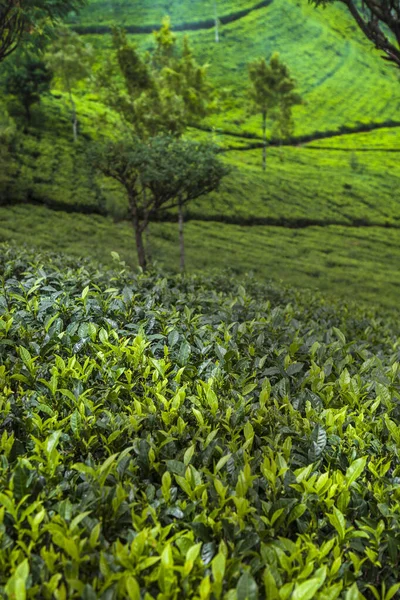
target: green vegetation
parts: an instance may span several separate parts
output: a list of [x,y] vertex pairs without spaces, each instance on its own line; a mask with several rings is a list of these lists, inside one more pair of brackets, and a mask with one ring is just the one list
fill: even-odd
[[[396,600],[400,595],[400,531],[399,510],[400,378],[398,305],[400,249],[398,70],[388,69],[351,18],[352,0],[321,12],[299,0],[154,0],[90,0],[81,14],[67,10],[82,2],[52,0],[0,1],[0,597],[9,600],[262,600]],[[377,15],[389,34],[396,8]],[[365,14],[386,5],[386,0],[366,1]],[[380,37],[376,44],[387,53],[393,40]],[[57,21],[69,12],[67,25]],[[264,171],[258,164],[264,148]]]
[[249,92],[252,112],[261,116],[262,124],[263,154],[263,171],[266,167],[267,121],[273,122],[272,129],[282,141],[292,136],[294,128],[292,113],[292,107],[302,103],[299,94],[295,92],[296,84],[286,65],[280,59],[276,52],[271,58],[268,64],[264,57],[249,64],[249,75],[251,83]]
[[[110,2],[110,0],[90,0],[85,8],[76,16],[70,19],[72,23],[78,23],[81,27],[90,26],[107,25],[112,26],[116,23],[125,26],[149,26],[155,29],[166,15],[170,16],[173,22],[178,25],[185,23],[211,21],[214,27],[214,7],[213,2],[200,0],[192,0],[188,2],[180,2],[180,0],[155,0],[151,2],[144,0],[136,0],[134,4],[129,0],[118,0],[118,2]],[[219,17],[227,16],[238,11],[249,10],[257,3],[253,0],[240,0],[240,6],[236,5],[230,0],[218,0]]]
[[70,12],[83,6],[85,0],[21,0],[17,2],[13,0],[0,0],[0,62],[4,60],[14,52],[21,42],[25,44],[29,44],[34,36],[36,38],[41,38],[45,35],[50,33],[52,27],[57,20],[70,14]]
[[[352,0],[345,0],[345,4],[350,14],[366,38],[372,42],[376,48],[384,52],[383,58],[400,68],[400,31],[398,25],[400,18],[400,6],[387,0],[379,0],[375,2],[368,1],[360,6]],[[317,7],[321,5],[325,6],[335,0],[312,0]]]
[[[204,195],[218,189],[222,178],[229,173],[217,156],[215,148],[200,142],[185,141],[169,136],[159,135],[151,138],[149,142],[144,142],[139,139],[124,139],[94,147],[91,156],[92,163],[103,175],[116,181],[124,187],[128,203],[129,218],[134,229],[139,266],[144,269],[148,266],[143,238],[151,220],[161,217],[165,211],[178,206],[182,209]],[[183,224],[180,218],[181,252],[183,252]],[[181,264],[184,268],[184,255],[181,255]]]
[[[203,129],[210,128],[212,132],[190,128],[183,137],[217,144],[225,152],[220,156],[232,170],[217,192],[186,208],[185,217],[196,232],[189,242],[188,268],[226,267],[233,255],[238,274],[251,270],[263,276],[269,274],[300,285],[355,294],[359,298],[395,305],[396,291],[394,259],[381,260],[378,255],[388,253],[385,243],[396,244],[400,213],[397,198],[399,183],[396,126],[319,139],[324,135],[395,123],[397,108],[398,72],[387,67],[358,32],[346,12],[337,5],[320,12],[306,4],[277,0],[268,6],[257,6],[244,2],[239,5],[218,0],[218,15],[222,17],[242,9],[247,13],[229,23],[221,19],[220,42],[214,43],[214,31],[207,29],[186,30],[197,66],[209,63],[207,73],[220,95],[220,111],[207,116]],[[88,161],[88,144],[102,136],[115,139],[119,116],[101,103],[86,79],[76,84],[71,94],[57,91],[32,108],[31,124],[27,125],[12,98],[4,98],[9,113],[4,120],[9,148],[6,168],[1,168],[0,185],[2,239],[20,239],[7,217],[16,209],[7,208],[13,203],[31,203],[33,223],[39,214],[47,214],[50,222],[57,222],[62,215],[40,210],[36,203],[55,209],[108,217],[100,220],[108,232],[114,218],[116,235],[108,234],[115,247],[105,240],[106,251],[98,250],[98,255],[106,257],[115,248],[133,263],[131,247],[119,239],[119,231],[130,231],[128,224],[120,221],[129,218],[129,209],[123,189],[96,173]],[[268,57],[277,49],[299,85],[305,104],[294,108],[294,144],[279,146],[279,140],[270,140],[269,161],[265,175],[257,168],[261,144],[259,118],[248,115],[248,64],[261,56]],[[146,3],[112,4],[121,13],[105,16],[111,4],[92,1],[85,11],[69,20],[76,25],[119,24],[157,25],[168,11],[173,25],[214,19],[214,2],[168,3]],[[178,268],[178,252],[174,249],[176,209],[163,224],[151,222],[152,259],[161,260],[172,271]],[[97,76],[112,47],[111,35],[88,35],[81,39],[94,45],[95,72]],[[90,244],[78,232],[67,242],[68,231],[59,237],[71,253],[91,253]],[[72,145],[70,105],[71,95],[80,121],[78,142]],[[156,49],[154,35],[127,36],[138,43],[139,52]],[[177,32],[178,59],[184,45],[181,32]],[[54,85],[65,88],[58,68]],[[55,236],[45,242],[48,248],[58,248]],[[64,222],[81,223],[79,215],[73,214]],[[217,235],[221,235],[230,251],[225,251]],[[201,249],[198,256],[194,257],[195,241]],[[27,133],[14,135],[16,126]],[[297,236],[298,248],[290,241]],[[389,294],[380,292],[386,284]],[[41,226],[37,241],[43,239]],[[215,244],[209,238],[217,233]],[[157,234],[163,230],[166,240]],[[280,257],[273,248],[280,248]]]
[[158,275],[134,275],[119,261],[110,272],[87,262],[23,252],[2,246],[0,262],[0,366],[2,419],[0,593],[7,598],[175,599],[179,598],[255,600],[264,597],[304,599],[394,597],[399,589],[398,456],[398,320],[342,305],[328,305],[323,299],[242,279],[240,284],[222,277],[165,278]]
[[[303,288],[318,288],[328,295],[397,309],[399,290],[398,267],[400,260],[400,230],[380,227],[353,228],[344,226],[310,227],[299,229],[271,226],[246,227],[215,222],[188,221],[185,227],[186,236],[186,264],[188,272],[221,269],[231,272],[234,279],[240,280],[246,272],[252,272],[261,280],[274,279]],[[57,212],[38,206],[17,206],[1,209],[0,241],[14,241],[21,245],[29,243],[51,251],[62,251],[77,256],[89,256],[106,264],[110,264],[110,253],[115,250],[133,267],[137,266],[132,225],[125,222],[114,223],[111,218],[105,218],[98,215],[82,215]],[[150,224],[150,236],[145,242],[150,257],[167,272],[177,272],[179,263],[178,228],[176,223],[163,222]]]
[[13,60],[7,62],[7,67],[5,71],[4,84],[3,82],[5,94],[13,95],[21,104],[25,112],[25,116],[28,123],[31,119],[31,109],[32,105],[37,104],[43,95],[50,92],[52,73],[47,67],[41,56],[35,53],[27,53],[23,51],[14,55]]
[[[248,75],[247,64],[261,57],[269,57],[277,50],[298,84],[300,93],[306,104],[294,109],[295,135],[311,134],[316,132],[337,131],[346,126],[394,121],[399,122],[397,101],[399,81],[399,71],[384,64],[378,52],[372,50],[368,42],[364,40],[344,8],[333,6],[326,10],[316,10],[306,2],[291,0],[275,0],[270,5],[253,11],[243,18],[222,27],[220,43],[215,44],[213,30],[205,30],[177,32],[178,37],[188,34],[197,61],[210,64],[209,74],[217,88],[229,90],[229,103],[220,114],[212,117],[209,124],[239,133],[245,131],[259,135],[259,119],[249,116],[247,109],[248,104],[247,85]],[[95,36],[89,35],[89,39],[103,52],[110,47],[110,35]],[[144,50],[154,47],[153,35],[132,36]],[[196,11],[196,5],[206,11],[208,6],[201,1],[178,3],[186,9]],[[96,10],[97,3],[93,2],[88,9],[93,23],[101,12]],[[134,23],[142,23],[146,14],[138,7]],[[173,12],[171,16],[173,25],[179,21]],[[157,27],[161,21],[156,19],[151,23]],[[135,2],[131,6],[133,11],[139,5]],[[163,10],[160,18],[166,14]],[[148,8],[154,3],[147,3]]]

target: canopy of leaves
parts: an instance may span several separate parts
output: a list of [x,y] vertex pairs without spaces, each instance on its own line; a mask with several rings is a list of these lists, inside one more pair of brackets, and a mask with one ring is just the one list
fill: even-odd
[[286,123],[286,128],[290,131],[291,110],[294,105],[302,103],[301,97],[296,91],[296,83],[290,73],[286,64],[281,61],[278,53],[274,53],[268,64],[264,58],[252,62],[249,66],[249,75],[251,83],[249,91],[252,111],[256,113],[261,113],[266,117],[272,118],[280,122],[282,126]]
[[41,96],[45,93],[50,91],[50,86],[53,75],[41,56],[33,53],[23,51],[15,54],[12,60],[8,61],[4,73],[3,88],[6,93],[16,96],[24,107],[28,117],[31,105],[39,101]]
[[90,44],[85,43],[84,38],[76,33],[66,26],[59,26],[55,32],[55,37],[46,56],[46,63],[57,78],[57,83],[60,88],[70,93],[76,83],[90,76],[94,58],[93,49]]
[[116,180],[126,188],[131,199],[135,201],[147,216],[153,215],[161,209],[170,209],[178,204],[178,199],[183,203],[187,203],[217,189],[223,177],[228,173],[228,169],[217,156],[217,148],[209,144],[183,140],[170,136],[160,135],[146,141],[126,139],[93,146],[91,154],[91,159],[95,167],[105,175]]
[[123,30],[114,29],[113,36],[114,56],[102,68],[97,79],[100,92],[105,102],[118,112],[139,137],[144,138],[162,133],[181,135],[189,124],[202,119],[215,108],[215,99],[212,87],[207,77],[207,65],[200,66],[195,59],[186,37],[181,51],[177,47],[176,38],[171,31],[169,21],[165,20],[160,30],[155,33],[156,46],[153,52],[142,55],[134,44],[128,42],[126,34]]
[[47,32],[52,25],[59,19],[67,16],[72,11],[78,9],[85,4],[85,0],[0,0],[0,62],[15,50],[22,39],[36,33],[42,34]]

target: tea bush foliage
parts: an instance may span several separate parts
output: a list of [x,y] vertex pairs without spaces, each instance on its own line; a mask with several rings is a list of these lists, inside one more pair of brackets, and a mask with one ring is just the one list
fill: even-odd
[[164,276],[156,272],[144,275],[130,272],[116,254],[114,269],[105,270],[85,261],[18,250],[2,245],[0,258],[0,401],[1,408],[0,509],[0,595],[6,598],[196,599],[351,600],[361,598],[391,600],[400,588],[398,554],[400,535],[398,486],[400,437],[398,323],[388,315],[327,303],[324,298],[241,279],[241,284],[226,276]]

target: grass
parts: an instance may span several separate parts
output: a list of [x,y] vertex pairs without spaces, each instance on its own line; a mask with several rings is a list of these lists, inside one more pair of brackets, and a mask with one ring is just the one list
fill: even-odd
[[[378,227],[358,228],[342,226],[310,227],[300,229],[266,226],[243,227],[212,222],[191,221],[185,227],[186,237],[187,267],[190,272],[215,269],[230,270],[238,277],[250,271],[262,279],[273,279],[304,288],[318,288],[329,294],[393,308],[397,308],[400,282],[398,275],[400,256],[400,230]],[[106,264],[111,262],[110,252],[117,251],[131,266],[136,264],[133,233],[129,223],[114,224],[111,219],[95,215],[79,215],[52,211],[43,207],[21,205],[0,208],[0,241],[12,241],[20,245],[28,243],[43,249],[65,252],[74,256],[90,256]],[[174,223],[152,223],[149,240],[152,258],[168,271],[175,272],[179,266],[177,228]]]

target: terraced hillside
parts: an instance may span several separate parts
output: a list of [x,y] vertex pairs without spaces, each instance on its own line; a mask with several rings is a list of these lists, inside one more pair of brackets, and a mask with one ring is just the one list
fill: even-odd
[[[248,11],[251,4],[248,0],[240,2],[218,2],[220,15],[228,15],[243,9],[244,16],[222,26],[220,43],[215,43],[214,32],[209,28],[191,30],[191,25],[213,17],[213,2],[127,2],[117,3],[91,0],[87,9],[80,17],[79,31],[88,33],[97,29],[105,33],[95,41],[102,46],[108,46],[107,26],[114,21],[132,29],[138,26],[157,27],[164,15],[169,14],[176,26],[186,22],[186,30],[198,56],[210,65],[210,73],[217,86],[231,89],[231,106],[225,109],[222,115],[213,118],[213,125],[235,131],[260,132],[257,119],[248,117],[246,108],[247,63],[253,59],[279,51],[298,81],[306,105],[296,109],[298,135],[340,130],[345,127],[387,122],[400,123],[400,95],[399,76],[396,70],[388,67],[360,34],[344,9],[337,7],[317,11],[302,0],[275,0],[268,2],[253,2],[253,10]],[[134,36],[144,49],[152,45],[152,36],[143,34]],[[118,12],[111,9],[118,6]]]
[[[263,277],[270,276],[303,286],[320,287],[326,291],[396,306],[399,282],[397,272],[400,238],[399,165],[399,77],[358,34],[345,12],[339,8],[315,11],[304,1],[280,0],[258,3],[217,0],[221,40],[216,44],[213,30],[214,2],[108,2],[92,0],[80,17],[71,17],[71,24],[96,46],[99,63],[110,45],[109,27],[116,21],[131,30],[144,29],[144,33],[131,34],[144,50],[152,45],[151,31],[168,12],[180,36],[188,33],[197,56],[210,63],[210,73],[218,88],[228,90],[222,111],[211,118],[202,131],[192,129],[188,135],[201,139],[212,139],[222,148],[224,158],[233,168],[232,176],[224,182],[221,191],[187,210],[188,268],[232,267],[237,273],[251,270]],[[51,249],[60,247],[74,254],[91,254],[107,262],[113,249],[131,264],[135,264],[131,227],[125,220],[128,208],[122,191],[96,175],[87,167],[86,150],[99,130],[112,132],[114,116],[101,105],[91,90],[83,89],[75,94],[81,126],[79,142],[73,146],[65,97],[57,90],[35,111],[33,122],[10,161],[9,169],[0,176],[0,240],[27,241]],[[247,113],[247,63],[255,57],[279,50],[298,80],[306,104],[297,109],[295,140],[282,143],[272,139],[266,174],[260,170],[260,146],[258,120]],[[175,215],[169,214],[165,223],[152,223],[150,239],[152,258],[162,262],[167,269],[174,270],[178,265]],[[23,202],[30,206],[11,206]]]

